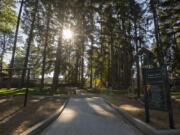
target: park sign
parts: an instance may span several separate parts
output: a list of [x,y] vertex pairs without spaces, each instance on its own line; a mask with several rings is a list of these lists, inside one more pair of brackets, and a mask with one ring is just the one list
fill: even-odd
[[159,85],[153,85],[151,86],[151,90],[149,94],[148,101],[149,99],[149,107],[152,109],[163,111],[167,111],[167,104],[166,91],[164,89],[162,84],[157,84]]
[[162,68],[144,68],[143,71],[144,85],[153,85],[156,84],[154,85],[158,84],[162,84],[163,82],[163,77]]
[[169,127],[173,129],[174,127],[175,129],[174,122],[173,113],[172,109],[170,92],[170,88],[168,76],[167,69],[167,67],[168,66],[164,65],[160,68],[143,68],[143,82],[145,87],[144,91],[145,111],[145,119],[148,124],[150,121],[149,108],[163,111],[167,111],[169,116]]
[[165,84],[166,77],[167,77],[165,72],[167,71],[162,68],[144,68],[143,71],[143,75],[144,85],[148,86],[147,92],[148,96],[149,107],[152,109],[160,110],[163,111],[167,111],[167,90]]

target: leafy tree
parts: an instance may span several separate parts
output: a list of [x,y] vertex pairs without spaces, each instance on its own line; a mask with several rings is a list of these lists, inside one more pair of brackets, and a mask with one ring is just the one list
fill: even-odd
[[8,1],[2,0],[0,3],[0,26],[1,42],[1,63],[0,67],[2,72],[3,64],[4,55],[5,53],[7,48],[10,48],[9,44],[11,43],[10,37],[11,39],[12,37],[12,33],[14,28],[16,24],[16,16],[15,12],[12,8],[14,4],[14,1],[12,0],[6,0]]
[[10,68],[13,68],[14,66],[14,62],[16,49],[17,44],[16,46],[17,42],[19,29],[20,22],[21,18],[22,10],[24,2],[24,0],[21,0],[21,2],[18,15],[16,27],[15,35],[14,39],[14,43],[12,51],[12,57],[10,63]]
[[163,1],[162,0],[159,4],[159,13],[160,29],[162,40],[162,47],[161,49],[165,60],[165,64],[167,64],[170,68],[171,69],[171,73],[176,74],[180,68],[180,41],[179,43],[180,28],[179,19],[180,15],[179,10],[180,12],[180,2],[176,0],[171,0],[173,1],[167,0]]

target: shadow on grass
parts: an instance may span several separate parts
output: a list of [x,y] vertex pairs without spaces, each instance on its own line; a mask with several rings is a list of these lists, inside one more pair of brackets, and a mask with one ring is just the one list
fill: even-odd
[[[20,107],[17,109],[15,108],[14,110],[16,111],[12,111],[13,106],[21,106],[23,101],[22,100],[23,97],[13,97],[16,99],[12,100],[15,102],[10,102],[7,104],[5,110],[8,111],[3,114],[8,113],[10,111],[12,112],[10,113],[2,118],[1,117],[0,126],[0,133],[3,135],[8,135],[17,134],[17,135],[21,133],[26,129],[45,119],[46,118],[58,108],[59,108],[60,104],[64,103],[62,101],[64,100],[57,98],[58,99],[50,98],[32,97],[29,100],[27,107]],[[4,107],[0,106],[0,110],[2,110],[2,108]]]

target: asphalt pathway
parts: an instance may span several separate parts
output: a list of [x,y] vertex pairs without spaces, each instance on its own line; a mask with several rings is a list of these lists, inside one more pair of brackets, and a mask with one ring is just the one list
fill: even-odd
[[90,98],[71,98],[69,102],[64,110],[58,119],[42,132],[41,135],[143,135],[134,126],[129,123],[112,108],[106,103],[105,103],[103,99],[99,97],[92,97]]

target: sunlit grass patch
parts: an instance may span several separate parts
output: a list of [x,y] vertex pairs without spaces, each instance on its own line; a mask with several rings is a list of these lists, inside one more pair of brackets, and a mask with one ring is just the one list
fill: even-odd
[[[24,95],[26,90],[26,88],[11,88],[9,89],[5,88],[1,88],[0,91],[0,95]],[[29,88],[29,93],[31,94],[35,94],[36,92],[35,93],[36,89],[33,88]]]
[[25,93],[25,89],[19,89],[13,88],[9,89],[5,88],[1,88],[3,89],[0,89],[0,95],[21,95]]
[[171,94],[172,98],[176,99],[180,99],[180,90],[177,91],[173,92],[171,92]]

